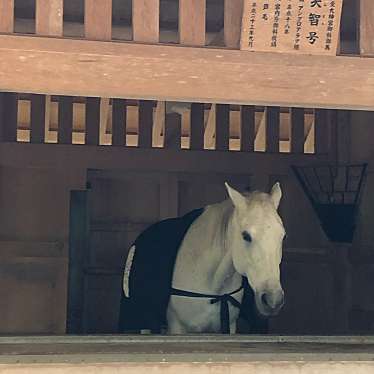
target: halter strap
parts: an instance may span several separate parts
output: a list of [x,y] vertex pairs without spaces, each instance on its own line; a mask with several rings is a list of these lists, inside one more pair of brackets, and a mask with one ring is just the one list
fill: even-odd
[[239,292],[244,288],[243,283],[239,288],[234,291],[230,293],[221,295],[217,295],[205,294],[187,291],[181,290],[179,289],[171,288],[171,295],[198,298],[211,298],[210,303],[213,304],[220,302],[220,313],[221,333],[226,334],[230,334],[230,324],[229,307],[229,303],[235,307],[240,309],[241,305],[232,295],[233,295]]

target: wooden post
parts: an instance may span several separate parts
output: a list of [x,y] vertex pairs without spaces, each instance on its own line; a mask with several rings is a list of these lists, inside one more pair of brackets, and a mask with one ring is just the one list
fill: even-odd
[[328,129],[329,125],[328,120],[328,110],[320,109],[315,111],[315,154],[324,154],[328,152],[328,142],[329,138],[328,136],[329,132]]
[[240,150],[243,151],[254,152],[255,132],[255,106],[241,106],[240,117]]
[[62,96],[59,98],[58,115],[58,143],[63,144],[72,144],[73,122],[73,97],[69,96]]
[[117,146],[121,146],[126,145],[126,121],[127,115],[126,117],[127,110],[126,101],[121,99],[113,99],[112,106],[112,145]]
[[229,150],[229,141],[230,135],[229,131],[230,127],[230,105],[224,104],[217,104],[216,107],[216,150],[225,151]]
[[304,108],[292,108],[290,114],[290,152],[292,153],[303,154],[304,152]]
[[206,0],[179,0],[179,39],[180,43],[184,45],[197,46],[201,46],[205,45],[206,33]]
[[40,35],[53,36],[63,36],[63,0],[36,0],[36,34]]
[[139,118],[138,141],[138,146],[141,148],[152,148],[152,138],[153,116],[153,102],[149,101],[141,100],[139,103]]
[[180,149],[181,147],[181,115],[177,113],[167,113],[165,119],[165,131],[164,146],[165,148]]
[[224,42],[226,47],[231,48],[239,49],[240,45],[241,24],[242,20],[243,4],[243,0],[225,0],[224,5]]
[[159,0],[132,0],[132,12],[133,34],[133,40],[137,42],[155,43],[159,43],[159,15],[160,9]]
[[266,129],[266,152],[277,153],[279,152],[279,145],[280,123],[280,107],[267,107],[265,111],[265,115],[266,117],[265,121]]
[[14,31],[14,0],[1,0],[0,3],[0,32],[5,33],[13,33]]
[[373,39],[374,31],[374,26],[373,22],[374,14],[374,2],[371,0],[357,0],[358,6],[359,4],[358,31],[359,38],[360,54],[363,56],[374,56],[374,37]]
[[84,325],[83,320],[85,292],[84,291],[84,269],[87,263],[89,248],[89,217],[88,202],[89,200],[88,191],[72,191],[70,199],[70,215],[69,246],[68,284],[67,322],[65,331],[69,334],[79,334],[84,332]]
[[85,33],[85,37],[89,39],[98,40],[111,40],[112,36],[112,0],[85,0],[85,13],[84,17]]
[[40,95],[34,94],[31,98],[31,110],[30,133],[30,143],[43,143],[45,139],[44,140],[45,132],[45,125],[46,103],[46,99],[45,95]]
[[86,142],[87,145],[99,145],[100,129],[100,98],[88,97],[90,98],[86,98],[85,117]]
[[204,104],[198,103],[194,103],[191,105],[190,128],[190,149],[195,150],[200,150],[204,149]]

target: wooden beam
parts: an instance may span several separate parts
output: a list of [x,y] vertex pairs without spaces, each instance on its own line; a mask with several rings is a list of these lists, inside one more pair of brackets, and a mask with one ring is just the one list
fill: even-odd
[[265,111],[266,121],[265,119],[266,131],[266,152],[279,153],[279,145],[280,123],[280,107],[267,107]]
[[31,99],[31,106],[30,137],[30,143],[44,143],[45,127],[46,102],[46,98],[44,95],[40,95],[34,94]]
[[190,126],[190,149],[195,150],[200,150],[204,149],[204,104],[200,103],[194,103],[191,105]]
[[126,101],[121,99],[113,99],[112,108],[112,145],[117,146],[121,146],[126,145],[126,123],[127,115],[126,117],[127,112]]
[[290,153],[296,153],[300,154],[304,153],[304,109],[300,108],[291,108],[290,134]]
[[1,0],[0,3],[0,32],[9,33],[13,33],[14,29],[14,0]]
[[[138,98],[154,100],[262,105],[362,110],[374,110],[374,80],[368,79],[374,70],[374,59],[368,58],[292,55],[198,48],[178,48],[174,46],[147,45],[131,43],[95,42],[49,38],[0,35],[0,87],[2,91],[41,93],[56,95],[87,96],[99,96],[119,98]],[[210,67],[202,70],[202,65]],[[21,77],[19,71],[23,72]]]
[[92,40],[111,40],[112,36],[112,0],[85,0],[85,12],[84,19],[85,33],[85,37]]
[[242,106],[240,114],[240,150],[245,151],[254,152],[255,132],[255,106]]
[[230,106],[225,104],[217,104],[216,107],[216,150],[225,151],[229,150],[230,126]]
[[86,145],[99,145],[100,133],[100,98],[94,97],[87,97],[86,102],[85,112],[86,136]]
[[197,46],[201,46],[205,45],[206,33],[206,0],[179,0],[179,35],[180,43],[184,45]]
[[132,13],[133,35],[133,40],[135,41],[151,43],[159,43],[159,19],[160,7],[159,0],[132,0]]
[[36,0],[36,34],[40,35],[59,36],[63,36],[63,0]]
[[153,119],[153,101],[146,101],[142,100],[139,104],[139,116],[138,145],[141,148],[151,148],[152,146]]
[[360,53],[363,56],[374,56],[374,37],[373,39],[374,31],[374,25],[373,21],[374,15],[374,2],[371,0],[358,0],[359,7],[358,30],[359,39]]
[[73,98],[70,96],[63,96],[59,98],[58,115],[58,143],[63,144],[72,144],[73,120]]
[[225,0],[224,5],[224,42],[226,47],[239,49],[240,43],[241,26],[243,7],[243,0]]

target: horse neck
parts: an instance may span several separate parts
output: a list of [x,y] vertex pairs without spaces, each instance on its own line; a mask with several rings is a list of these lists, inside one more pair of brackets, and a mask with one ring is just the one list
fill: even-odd
[[[207,273],[210,277],[210,282],[215,292],[229,292],[240,285],[241,277],[236,271],[233,264],[232,255],[232,249],[230,246],[229,234],[232,229],[233,208],[230,201],[228,200],[222,203],[213,205],[208,208],[206,220],[208,225],[212,225],[208,231],[212,235],[206,235],[207,244],[204,248],[209,248],[205,255],[205,259],[210,259],[210,261],[205,261],[205,265],[209,267]],[[204,230],[204,225],[201,226],[202,230]],[[207,243],[214,243],[210,245]]]

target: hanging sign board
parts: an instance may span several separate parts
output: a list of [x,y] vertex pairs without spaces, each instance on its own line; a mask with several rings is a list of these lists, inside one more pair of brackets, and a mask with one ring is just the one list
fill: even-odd
[[310,54],[323,55],[337,55],[342,6],[343,0],[244,0],[240,49],[254,51]]

